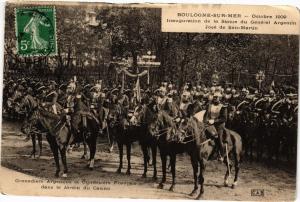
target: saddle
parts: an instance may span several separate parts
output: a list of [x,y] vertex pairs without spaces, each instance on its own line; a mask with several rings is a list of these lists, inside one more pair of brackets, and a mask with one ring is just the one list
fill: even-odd
[[94,119],[97,123],[98,124],[100,123],[98,119],[97,119],[93,113],[84,111],[80,111],[81,118],[83,125],[83,127],[87,127],[87,118]]
[[[209,138],[213,139],[217,139],[218,137],[218,133],[215,127],[210,126],[206,128],[206,130],[209,134],[210,137]],[[222,142],[224,143],[228,142],[230,137],[230,133],[228,129],[226,128],[224,128],[223,133],[221,137],[222,138]]]

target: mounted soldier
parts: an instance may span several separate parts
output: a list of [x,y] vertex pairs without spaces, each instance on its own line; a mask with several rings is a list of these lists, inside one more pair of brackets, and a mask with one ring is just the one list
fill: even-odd
[[209,94],[210,94],[208,88],[204,86],[202,92],[203,90],[203,101],[205,103],[203,103],[205,107],[207,105],[209,101],[208,102]]
[[228,87],[228,89],[227,87],[223,96],[224,104],[228,106],[231,105],[232,101],[231,102],[232,97],[231,88]]
[[[25,120],[31,116],[33,111],[38,107],[38,103],[36,98],[33,95],[33,91],[31,87],[28,87],[24,94],[24,96],[20,105],[20,109],[25,111]],[[27,141],[31,138],[30,137],[31,134],[26,132],[23,127],[22,129],[21,127],[21,131],[26,135],[25,141]]]
[[67,86],[66,91],[66,106],[65,110],[67,113],[71,113],[74,112],[74,107],[75,103],[74,102],[75,96],[76,84],[72,78]]
[[240,95],[234,87],[232,87],[231,92],[232,96],[231,100],[231,104],[234,106],[237,106],[239,97]]
[[43,102],[42,106],[44,106],[46,110],[50,112],[55,114],[59,114],[61,110],[61,108],[59,104],[57,103],[58,99],[58,94],[55,87],[57,82],[51,81],[49,85],[49,89],[48,93],[45,98],[45,102]]
[[123,109],[123,113],[127,115],[129,111],[129,104],[130,106],[129,99],[129,98],[124,91],[123,93],[121,89],[119,89],[118,92],[118,102],[122,108]]
[[277,98],[274,90],[270,90],[269,95],[267,98],[267,111],[269,112],[273,111],[271,110],[273,105],[277,102]]
[[181,99],[179,107],[181,113],[181,117],[186,117],[188,116],[187,111],[188,106],[192,103],[192,92],[191,94],[192,88],[192,86],[189,82],[184,88],[183,93],[182,91]]
[[[123,116],[124,116],[122,120],[122,124],[123,124],[125,130],[128,127],[130,118],[132,118],[129,115],[129,109],[130,105],[129,98],[123,90],[123,93],[121,88],[119,88],[117,92],[117,102],[120,107],[122,111]],[[137,107],[139,104],[139,102],[136,102],[136,105],[133,107]],[[137,99],[136,101],[138,101]]]
[[218,90],[213,95],[213,99],[211,103],[208,106],[206,111],[204,115],[204,123],[208,124],[213,127],[208,130],[210,133],[215,139],[219,149],[220,155],[223,156],[224,154],[223,146],[223,142],[226,142],[227,138],[225,133],[224,132],[225,128],[225,124],[227,120],[227,107],[220,102],[221,94]]
[[102,88],[98,82],[97,81],[96,85],[91,88],[90,89],[91,102],[90,105],[91,112],[96,116],[98,116],[99,110],[98,112],[100,105],[102,96],[101,89]]
[[163,105],[164,106],[166,102],[168,97],[167,96],[167,91],[165,87],[163,86],[159,88],[157,92],[158,96],[157,97],[156,103],[157,101],[157,106],[159,110],[163,109]]

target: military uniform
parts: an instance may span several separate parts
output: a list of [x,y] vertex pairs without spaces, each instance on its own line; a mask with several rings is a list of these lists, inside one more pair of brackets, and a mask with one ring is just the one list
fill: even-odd
[[59,109],[60,110],[57,104],[58,104],[57,102],[58,98],[58,94],[55,90],[51,90],[49,94],[46,96],[44,105],[46,109],[50,112],[55,114],[59,114],[60,113]]
[[193,103],[192,102],[192,95],[190,91],[186,90],[182,92],[182,94],[179,108],[183,117],[186,117],[187,115],[187,111],[189,104]]
[[[227,107],[221,103],[215,103],[214,100],[213,101],[213,102],[209,104],[203,118],[204,122],[214,127],[212,127],[208,128],[209,132],[213,135],[213,137],[218,139],[217,144],[218,142],[220,153],[221,151],[221,155],[223,155],[223,141],[227,141],[227,137],[225,133],[224,135],[225,125],[226,121],[227,123],[227,116],[228,118],[227,111]],[[221,93],[216,92],[213,99],[218,99],[218,98],[215,97],[221,97]]]

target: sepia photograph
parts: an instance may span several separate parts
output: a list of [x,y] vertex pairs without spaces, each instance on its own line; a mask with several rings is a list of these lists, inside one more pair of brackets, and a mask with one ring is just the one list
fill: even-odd
[[[255,201],[277,200],[288,201],[296,200],[299,47],[299,34],[253,33],[270,24],[278,26],[299,26],[299,19],[293,19],[286,15],[261,14],[247,15],[237,10],[234,14],[217,7],[215,13],[201,9],[196,13],[178,13],[177,17],[197,17],[199,20],[172,19],[162,10],[167,8],[157,4],[117,4],[61,2],[7,2],[5,8],[4,57],[2,112],[0,192],[8,195],[94,197],[111,198],[208,200]],[[211,20],[211,24],[205,26],[209,31],[199,32],[178,27],[176,23],[188,23],[192,28]],[[175,28],[169,31],[162,25],[163,17]],[[218,28],[233,31],[228,33],[213,31]]]

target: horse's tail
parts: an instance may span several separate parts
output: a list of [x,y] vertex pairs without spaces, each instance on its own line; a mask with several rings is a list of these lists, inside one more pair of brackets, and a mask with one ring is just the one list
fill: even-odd
[[242,145],[242,140],[241,136],[236,132],[228,129],[226,130],[229,130],[231,136],[231,140],[234,148],[234,155],[236,155],[236,159],[237,158],[239,162],[243,162],[242,161],[244,154],[243,148]]
[[242,163],[244,159],[245,153],[245,151],[243,149],[240,153],[240,161],[238,162]]

